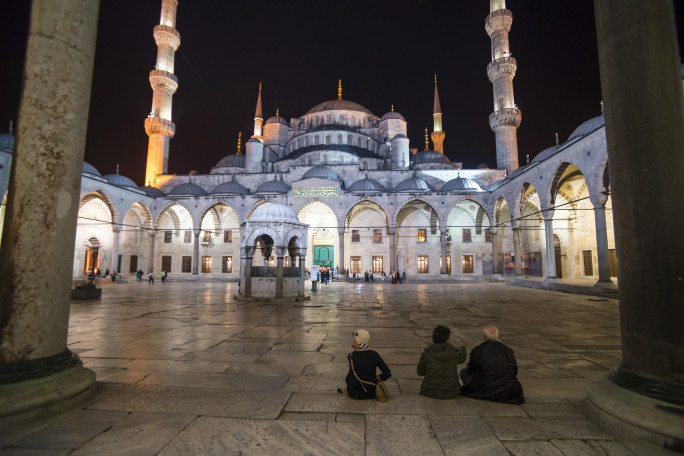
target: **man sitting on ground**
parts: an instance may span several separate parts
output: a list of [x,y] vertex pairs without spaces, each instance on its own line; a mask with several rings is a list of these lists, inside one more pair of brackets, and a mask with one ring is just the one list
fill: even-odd
[[461,340],[458,349],[449,342],[451,330],[441,325],[434,328],[432,336],[433,343],[424,350],[417,366],[417,374],[425,377],[421,385],[420,394],[431,398],[442,399],[453,398],[460,395],[460,386],[458,374],[458,364],[464,362],[466,358],[466,342]]
[[483,342],[473,349],[470,354],[470,359],[467,367],[461,370],[460,375],[463,382],[461,393],[465,396],[473,398],[506,403],[519,404],[524,402],[523,388],[517,378],[518,369],[513,350],[503,344],[499,339],[498,329],[493,326],[484,326],[483,331]]

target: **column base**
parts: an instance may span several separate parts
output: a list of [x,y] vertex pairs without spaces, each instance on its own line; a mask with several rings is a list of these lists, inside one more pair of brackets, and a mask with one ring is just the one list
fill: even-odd
[[594,287],[598,287],[616,289],[617,285],[611,280],[598,280],[594,285]]
[[13,382],[0,384],[0,425],[21,422],[39,417],[45,414],[65,410],[90,398],[95,392],[95,372],[85,368],[78,358],[71,366],[59,372],[50,375]]
[[589,389],[587,396],[591,418],[610,431],[630,439],[636,439],[654,444],[662,448],[680,451],[684,451],[684,416],[680,407],[636,393],[617,385],[606,376]]
[[543,281],[543,283],[556,283],[558,282],[558,278],[555,276],[548,276],[550,277],[546,277]]

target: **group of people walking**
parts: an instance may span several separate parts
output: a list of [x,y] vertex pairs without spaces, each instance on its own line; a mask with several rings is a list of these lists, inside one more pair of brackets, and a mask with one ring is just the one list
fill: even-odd
[[[151,271],[147,274],[148,284],[154,284],[155,274]],[[136,273],[136,280],[138,281],[142,281],[144,276],[145,276],[144,272],[142,270],[138,270]],[[168,281],[168,274],[164,269],[161,273],[161,279],[162,283],[167,283]]]
[[[473,398],[498,402],[517,404],[524,403],[523,388],[517,378],[518,369],[513,350],[500,342],[498,329],[490,325],[484,327],[482,331],[483,341],[470,352],[470,359],[465,368],[458,370],[458,365],[464,363],[467,357],[466,341],[459,340],[457,346],[451,345],[451,329],[440,325],[433,329],[432,339],[433,343],[424,350],[417,365],[417,374],[424,377],[420,390],[421,395],[437,399],[455,398],[461,395]],[[338,393],[346,393],[353,399],[375,398],[376,384],[391,377],[391,371],[380,355],[369,347],[370,335],[367,330],[359,329],[353,333],[352,352],[347,355],[349,370],[345,379],[346,387],[337,389]]]

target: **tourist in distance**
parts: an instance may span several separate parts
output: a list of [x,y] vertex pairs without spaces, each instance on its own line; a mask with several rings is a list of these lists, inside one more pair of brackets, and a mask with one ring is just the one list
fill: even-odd
[[154,284],[154,275],[152,271],[150,271],[148,275],[148,284]]
[[420,390],[421,395],[437,399],[447,399],[459,396],[461,386],[459,382],[458,364],[466,361],[466,340],[460,340],[458,348],[450,343],[451,332],[449,328],[439,325],[433,329],[432,339],[433,343],[424,350],[417,366],[417,374],[424,377]]
[[[346,392],[351,398],[358,399],[367,399],[376,397],[375,385],[379,380],[383,381],[391,377],[391,371],[379,354],[370,348],[369,344],[370,336],[369,332],[363,329],[358,329],[353,334],[353,341],[352,345],[353,351],[347,355],[349,366],[349,370],[345,380],[346,384],[346,388],[338,388],[336,392],[341,393]],[[382,372],[377,376],[377,368]]]
[[523,388],[517,378],[518,369],[513,350],[502,343],[499,339],[499,333],[496,327],[489,325],[483,328],[483,341],[471,351],[467,367],[461,370],[460,375],[463,382],[461,393],[465,396],[473,398],[506,403],[519,404],[524,402]]

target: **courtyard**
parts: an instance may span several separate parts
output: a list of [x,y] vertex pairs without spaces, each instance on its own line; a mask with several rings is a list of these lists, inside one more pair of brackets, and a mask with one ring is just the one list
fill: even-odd
[[[618,302],[613,299],[516,287],[502,283],[428,284],[376,282],[368,283],[333,282],[311,293],[311,301],[276,302],[235,300],[238,283],[214,282],[177,282],[149,284],[132,280],[125,284],[104,283],[101,301],[72,301],[68,345],[97,376],[97,391],[87,403],[40,420],[0,430],[0,454],[30,455],[161,454],[260,455],[264,454],[365,455],[633,455],[670,453],[615,437],[587,419],[586,390],[621,361]],[[466,399],[436,400],[418,396],[421,379],[415,373],[421,352],[431,341],[432,328],[440,323],[452,328],[452,340],[466,339],[469,351],[481,341],[481,326],[491,323],[499,327],[502,341],[514,349],[527,402],[519,406]],[[380,353],[392,371],[389,402],[356,401],[335,392],[344,383],[353,330],[365,327],[371,334],[370,346]]]

